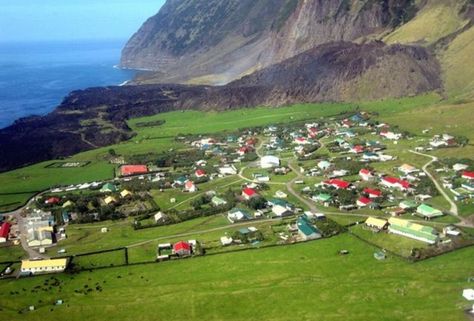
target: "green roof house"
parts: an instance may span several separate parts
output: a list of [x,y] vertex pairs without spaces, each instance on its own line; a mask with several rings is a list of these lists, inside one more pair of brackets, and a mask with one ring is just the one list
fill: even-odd
[[412,209],[416,208],[417,204],[415,201],[411,200],[405,200],[401,202],[400,201],[399,207],[403,209]]
[[405,220],[393,217],[388,220],[389,224],[389,232],[395,234],[401,235],[413,239],[431,244],[435,244],[439,239],[438,233],[434,228],[427,226],[422,225]]
[[215,196],[211,199],[211,203],[215,206],[222,206],[227,204],[227,201],[217,196]]
[[298,235],[304,240],[310,240],[317,239],[322,237],[321,232],[312,224],[310,222],[306,217],[302,216],[301,216],[297,219],[297,223]]
[[115,185],[111,183],[107,183],[103,185],[100,191],[100,192],[105,193],[109,192],[110,193],[117,192],[117,189]]
[[422,204],[417,207],[417,209],[416,213],[423,217],[429,219],[435,217],[443,216],[443,212],[430,206],[425,204]]

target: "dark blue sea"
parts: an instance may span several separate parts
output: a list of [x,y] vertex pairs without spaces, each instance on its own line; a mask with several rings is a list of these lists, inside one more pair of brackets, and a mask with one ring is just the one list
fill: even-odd
[[18,118],[33,115],[43,115],[53,110],[70,91],[96,86],[113,85],[118,85],[134,77],[134,70],[121,70],[114,67],[119,62],[121,50],[124,45],[125,41],[81,41],[75,42],[10,43],[0,43],[0,128],[6,127]]

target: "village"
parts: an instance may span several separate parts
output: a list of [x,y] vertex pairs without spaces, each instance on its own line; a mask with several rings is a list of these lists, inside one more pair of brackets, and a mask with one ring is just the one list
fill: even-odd
[[[174,138],[183,146],[183,150],[170,150],[159,155],[134,155],[128,158],[111,152],[110,162],[117,164],[116,178],[109,181],[84,182],[78,185],[56,186],[35,196],[25,207],[5,217],[0,229],[0,242],[5,246],[23,246],[30,258],[5,264],[1,277],[17,277],[58,272],[81,267],[76,255],[93,251],[82,250],[80,242],[68,243],[69,230],[92,223],[99,238],[113,232],[114,227],[100,224],[111,220],[128,222],[133,234],[203,218],[222,217],[221,226],[206,233],[189,234],[194,238],[169,237],[169,241],[155,243],[153,253],[147,259],[159,262],[238,250],[306,242],[348,233],[379,248],[374,254],[374,259],[383,260],[392,254],[411,260],[422,259],[473,244],[474,237],[462,228],[469,225],[458,212],[458,205],[472,206],[474,198],[474,161],[466,159],[441,159],[425,154],[433,150],[467,144],[462,138],[443,133],[433,134],[431,139],[422,139],[411,133],[402,132],[389,124],[371,120],[371,115],[363,112],[315,121],[273,125],[211,135],[185,135]],[[341,254],[350,254],[350,249],[341,249]],[[126,263],[132,248],[127,246]],[[65,166],[83,166],[83,164],[69,164]]]

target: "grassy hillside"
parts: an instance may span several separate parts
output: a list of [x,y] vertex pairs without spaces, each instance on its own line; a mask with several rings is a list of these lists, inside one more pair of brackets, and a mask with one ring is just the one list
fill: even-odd
[[[382,262],[373,259],[374,249],[346,234],[334,238],[287,247],[281,247],[157,264],[98,270],[77,275],[57,275],[61,286],[48,288],[43,285],[49,277],[3,281],[0,296],[2,315],[9,320],[62,320],[67,313],[68,320],[197,320],[339,320],[344,319],[369,321],[374,320],[465,320],[462,309],[468,307],[461,295],[462,288],[468,286],[466,279],[471,276],[474,263],[474,248],[467,249],[416,264],[411,264],[392,257]],[[17,311],[30,305],[35,305],[37,310],[19,315]],[[350,255],[338,256],[337,251],[348,248]],[[65,304],[61,306],[50,305],[57,299],[65,300]],[[88,288],[93,289],[85,295],[81,291]],[[33,292],[36,287],[47,289]],[[101,286],[101,291],[96,291],[96,286]],[[9,294],[17,290],[19,294]]]
[[457,36],[440,56],[441,61],[444,74],[445,84],[445,88],[449,95],[458,99],[470,99],[474,98],[474,66],[472,62],[474,53],[474,27],[471,28]]
[[426,45],[431,44],[463,27],[468,21],[460,18],[459,13],[462,5],[459,0],[428,0],[427,4],[419,11],[415,18],[388,35],[383,40],[389,43],[417,43]]

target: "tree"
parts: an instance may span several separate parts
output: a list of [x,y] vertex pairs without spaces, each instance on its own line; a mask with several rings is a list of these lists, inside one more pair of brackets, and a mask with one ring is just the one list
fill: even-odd
[[266,200],[262,197],[254,197],[248,201],[248,206],[251,208],[256,210],[265,208],[266,206]]

